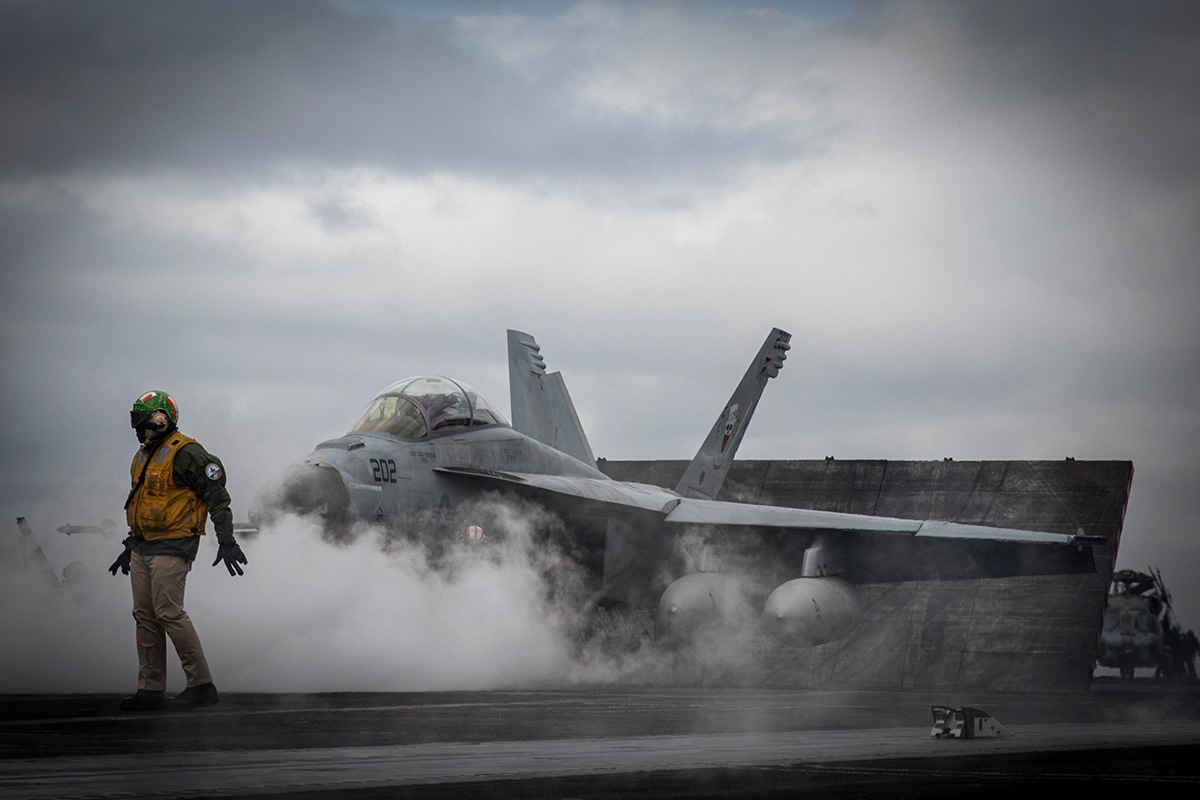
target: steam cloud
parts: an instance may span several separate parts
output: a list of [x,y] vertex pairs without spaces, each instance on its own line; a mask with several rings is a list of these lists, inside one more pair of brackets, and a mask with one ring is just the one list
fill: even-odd
[[[653,645],[637,618],[595,615],[588,597],[594,583],[569,555],[569,534],[557,519],[537,507],[490,498],[457,512],[485,522],[486,541],[416,538],[369,526],[359,527],[350,543],[330,543],[311,520],[290,517],[242,543],[250,561],[245,577],[230,578],[222,567],[210,568],[216,545],[206,537],[188,581],[187,609],[199,633],[219,688],[225,691],[311,692],[523,688],[604,683],[689,683],[725,680],[743,673],[749,650],[743,637],[700,638],[685,651]],[[134,688],[137,666],[128,577],[111,577],[103,570],[120,549],[113,541],[110,554],[85,577],[55,588],[11,558],[6,559],[0,594],[0,635],[7,644],[0,660],[0,692],[122,692]],[[173,654],[169,657],[169,691],[182,689],[182,673]]]

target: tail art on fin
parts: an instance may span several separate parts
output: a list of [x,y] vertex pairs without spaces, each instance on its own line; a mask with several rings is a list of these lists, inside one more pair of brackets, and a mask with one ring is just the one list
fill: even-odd
[[594,467],[596,462],[560,372],[548,373],[535,338],[524,332],[508,330],[509,369],[512,424],[517,431]]
[[772,330],[681,479],[675,491],[686,497],[714,499],[728,472],[735,454],[768,379],[778,375],[790,346],[790,334],[777,328]]

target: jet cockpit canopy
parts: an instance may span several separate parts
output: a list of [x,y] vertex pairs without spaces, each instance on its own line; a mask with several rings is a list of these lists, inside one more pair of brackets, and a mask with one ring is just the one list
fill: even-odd
[[491,404],[469,385],[441,376],[422,376],[408,378],[394,383],[379,394],[354,426],[352,432],[370,431],[388,433],[404,439],[420,439],[448,429],[469,428],[494,425],[509,425],[503,417]]

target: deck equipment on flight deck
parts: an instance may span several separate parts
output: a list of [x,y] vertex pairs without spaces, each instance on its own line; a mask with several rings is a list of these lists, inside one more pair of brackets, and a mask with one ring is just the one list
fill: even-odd
[[954,708],[936,705],[931,707],[934,723],[930,733],[931,738],[958,738],[963,739],[986,738],[996,738],[1015,735],[985,712],[977,708],[969,707]]
[[1097,662],[1099,666],[1117,668],[1122,679],[1132,679],[1137,667],[1162,669],[1164,657],[1170,652],[1165,643],[1170,631],[1179,629],[1172,617],[1171,598],[1158,571],[1149,566],[1149,574],[1133,570],[1118,570],[1113,573],[1104,619],[1097,646]]

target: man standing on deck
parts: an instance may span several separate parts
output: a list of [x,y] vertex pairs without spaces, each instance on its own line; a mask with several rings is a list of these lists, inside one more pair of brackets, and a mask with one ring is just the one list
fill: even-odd
[[[231,575],[242,575],[247,560],[233,535],[232,515],[223,465],[197,442],[177,431],[178,411],[174,400],[164,391],[149,391],[137,398],[131,411],[131,423],[141,445],[131,465],[132,487],[125,505],[130,534],[125,541],[125,549],[109,570],[131,575],[139,668],[137,693],[120,701],[121,710],[148,711],[168,707],[185,710],[214,705],[220,700],[196,631],[183,606],[186,577],[197,554],[207,518],[211,516],[218,540],[218,554],[213,566],[223,561]],[[187,678],[187,688],[168,703],[165,698],[166,680],[166,640],[169,635]]]

